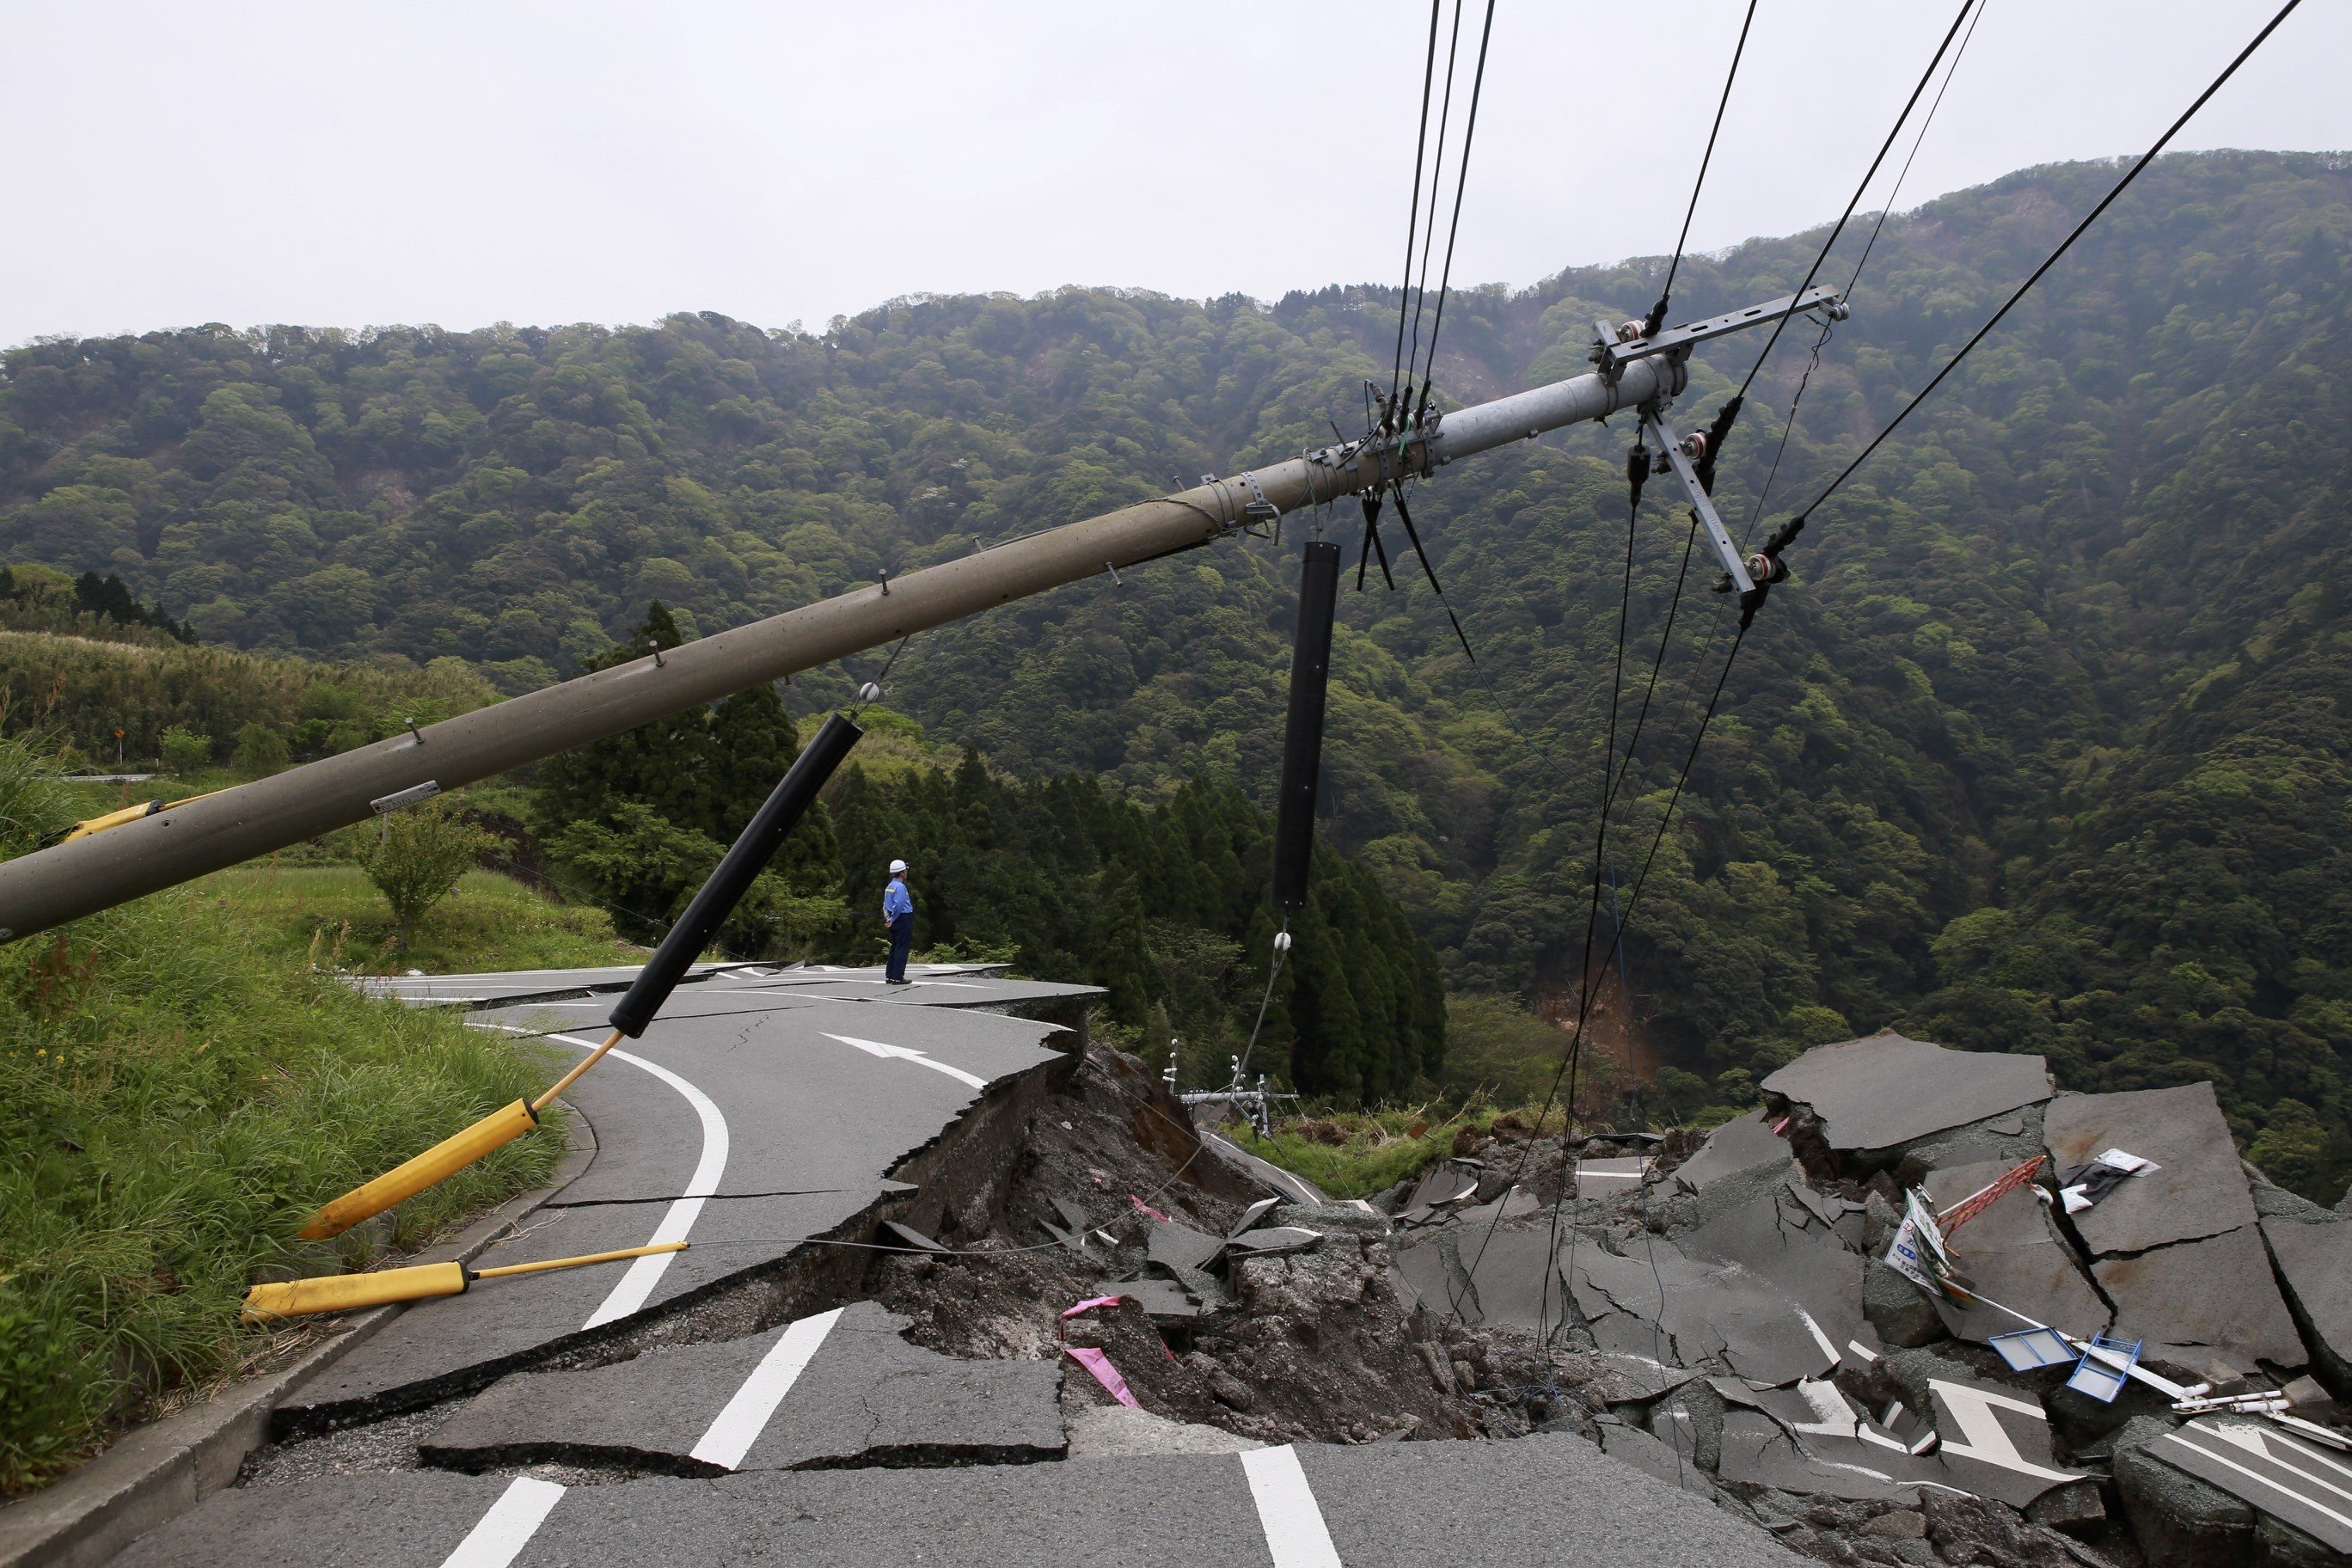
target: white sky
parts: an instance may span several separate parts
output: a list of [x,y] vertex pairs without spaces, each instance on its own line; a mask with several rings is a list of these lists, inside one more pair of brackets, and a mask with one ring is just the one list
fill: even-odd
[[[1118,284],[1192,296],[1393,279],[1400,269],[1426,9],[1415,0],[898,5],[490,3],[141,5],[0,0],[0,140],[8,239],[0,246],[0,342],[202,323],[623,322],[705,308],[770,326],[856,311],[896,294]],[[1744,0],[1660,0],[1609,5],[1500,0],[1454,279],[1528,284],[1565,266],[1671,250]],[[1899,205],[2039,162],[2140,151],[2269,16],[2273,0],[1993,0]],[[1950,17],[1949,1],[1763,0],[1691,244],[1701,250],[1833,217]],[[2352,148],[2352,6],[2305,5],[2176,143],[2177,147]]]

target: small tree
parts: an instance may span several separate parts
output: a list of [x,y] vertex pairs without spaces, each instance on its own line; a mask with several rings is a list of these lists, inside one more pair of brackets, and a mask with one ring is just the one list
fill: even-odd
[[286,740],[275,731],[257,721],[246,723],[237,733],[232,760],[239,769],[257,774],[268,774],[283,769],[290,763],[290,750]]
[[209,766],[213,760],[213,742],[207,735],[175,724],[165,731],[161,741],[162,763],[165,771],[175,773],[189,773]]
[[387,815],[374,835],[361,828],[354,857],[392,908],[398,946],[407,948],[415,922],[449,894],[493,841],[493,837],[455,810],[446,800],[435,800]]

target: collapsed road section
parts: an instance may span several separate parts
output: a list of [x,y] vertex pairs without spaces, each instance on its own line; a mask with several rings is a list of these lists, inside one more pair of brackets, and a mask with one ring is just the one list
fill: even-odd
[[[1365,1205],[1298,1204],[1223,1156],[1141,1063],[1084,1043],[1083,989],[937,967],[886,991],[871,972],[729,965],[693,976],[647,1031],[570,1095],[593,1157],[481,1262],[488,1266],[682,1239],[687,1249],[571,1271],[514,1276],[413,1306],[278,1405],[271,1443],[249,1457],[236,1483],[128,1547],[123,1564],[208,1564],[297,1558],[358,1564],[927,1562],[1346,1564],[1518,1562],[1535,1553],[1629,1565],[1794,1562],[1768,1531],[1607,1456],[1540,1402],[1430,1375],[1465,1331],[1400,1299],[1391,1280],[1391,1220]],[[412,976],[388,988],[418,1005],[464,1006],[472,1025],[584,1052],[600,1006],[628,975]],[[1549,1380],[1541,1353],[1512,1374],[1529,1387]]]
[[2100,1095],[2056,1093],[2041,1058],[1964,1053],[1885,1034],[1814,1050],[1765,1080],[1765,1107],[1717,1129],[1693,1151],[1689,1134],[1591,1141],[1575,1152],[1504,1130],[1378,1201],[1397,1214],[1396,1287],[1428,1311],[1475,1326],[1487,1342],[1546,1352],[1571,1427],[1651,1474],[1748,1514],[1824,1562],[2217,1564],[2352,1562],[2352,1426],[2342,1405],[2352,1300],[2352,1215],[2324,1210],[2273,1185],[2240,1160],[2209,1084]]

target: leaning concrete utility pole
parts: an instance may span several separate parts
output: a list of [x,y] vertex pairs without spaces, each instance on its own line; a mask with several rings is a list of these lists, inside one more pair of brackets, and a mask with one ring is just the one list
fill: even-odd
[[[1593,352],[1598,372],[1446,414],[1402,437],[1359,439],[998,545],[330,757],[146,815],[0,864],[0,942],[13,941],[139,897],[766,682],[1073,582],[1191,550],[1296,510],[1435,470],[1459,458],[1628,408],[1654,408],[1682,392],[1689,352],[1709,339],[1817,308],[1842,316],[1844,306],[1831,290],[1821,289],[1643,337],[1638,323],[1606,329]],[[1732,555],[1726,569],[1745,586],[1744,563]]]

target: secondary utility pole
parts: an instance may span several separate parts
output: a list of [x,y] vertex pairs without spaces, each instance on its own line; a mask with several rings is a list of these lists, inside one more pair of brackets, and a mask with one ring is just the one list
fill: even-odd
[[[171,806],[0,864],[0,942],[11,941],[680,711],[1057,586],[1188,551],[1275,521],[1284,513],[1435,471],[1456,459],[1630,407],[1656,414],[1684,389],[1689,353],[1710,339],[1815,309],[1843,315],[1834,293],[1820,289],[1643,337],[1638,322],[1603,331],[1593,353],[1597,372],[1444,415],[1402,438],[1361,438],[986,549],[336,755]],[[1749,573],[1717,524],[1710,529],[1729,575],[1746,592]]]

